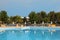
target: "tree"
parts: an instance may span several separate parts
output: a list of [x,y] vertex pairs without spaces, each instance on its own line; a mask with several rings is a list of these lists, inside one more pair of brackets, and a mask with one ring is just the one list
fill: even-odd
[[0,19],[2,22],[3,23],[7,23],[8,19],[8,16],[6,11],[1,11],[0,14]]
[[56,20],[59,24],[60,22],[60,12],[57,12],[56,15]]
[[37,13],[38,19],[38,23],[41,23],[42,19],[41,14],[39,13]]
[[10,22],[18,23],[22,23],[23,21],[21,17],[19,16],[11,16],[10,18]]
[[0,13],[0,22],[1,20],[1,11]]
[[42,12],[37,13],[39,19],[38,20],[39,23],[43,22],[41,21],[47,22],[47,16],[45,11],[40,11]]
[[29,15],[30,21],[32,23],[34,23],[34,21],[37,22],[38,21],[38,17],[36,13],[32,11]]
[[52,21],[54,24],[56,20],[56,18],[55,13],[56,12],[52,11],[48,13],[48,16],[51,22]]
[[46,12],[45,11],[41,11],[40,14],[41,17],[44,18],[46,17]]

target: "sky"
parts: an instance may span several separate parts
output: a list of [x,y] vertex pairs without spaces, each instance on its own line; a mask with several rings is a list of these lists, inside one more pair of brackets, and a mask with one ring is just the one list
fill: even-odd
[[8,15],[11,16],[19,15],[20,16],[28,16],[28,14],[32,11],[38,12],[43,11],[49,12],[52,11],[59,12],[60,10],[60,0],[0,0],[0,11],[3,10],[7,11]]

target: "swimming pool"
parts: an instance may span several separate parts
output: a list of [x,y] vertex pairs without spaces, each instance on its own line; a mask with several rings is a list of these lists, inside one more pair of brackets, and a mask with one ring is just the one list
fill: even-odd
[[22,28],[0,28],[0,40],[60,40],[60,28],[54,28],[42,27],[24,27]]

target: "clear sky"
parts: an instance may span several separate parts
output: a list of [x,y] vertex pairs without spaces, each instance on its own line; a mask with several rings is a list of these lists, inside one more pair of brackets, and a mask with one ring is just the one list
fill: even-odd
[[26,16],[32,11],[40,12],[41,11],[47,11],[45,12],[54,11],[58,11],[56,12],[60,11],[60,0],[0,0],[0,12],[2,10],[6,10],[7,11],[9,16],[19,15],[22,16]]

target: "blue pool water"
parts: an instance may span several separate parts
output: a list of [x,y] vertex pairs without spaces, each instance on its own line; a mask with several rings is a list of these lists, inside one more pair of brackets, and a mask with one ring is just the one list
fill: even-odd
[[32,28],[28,27],[24,27],[26,28],[0,28],[0,40],[60,40],[60,28],[48,28],[36,27],[30,27]]

